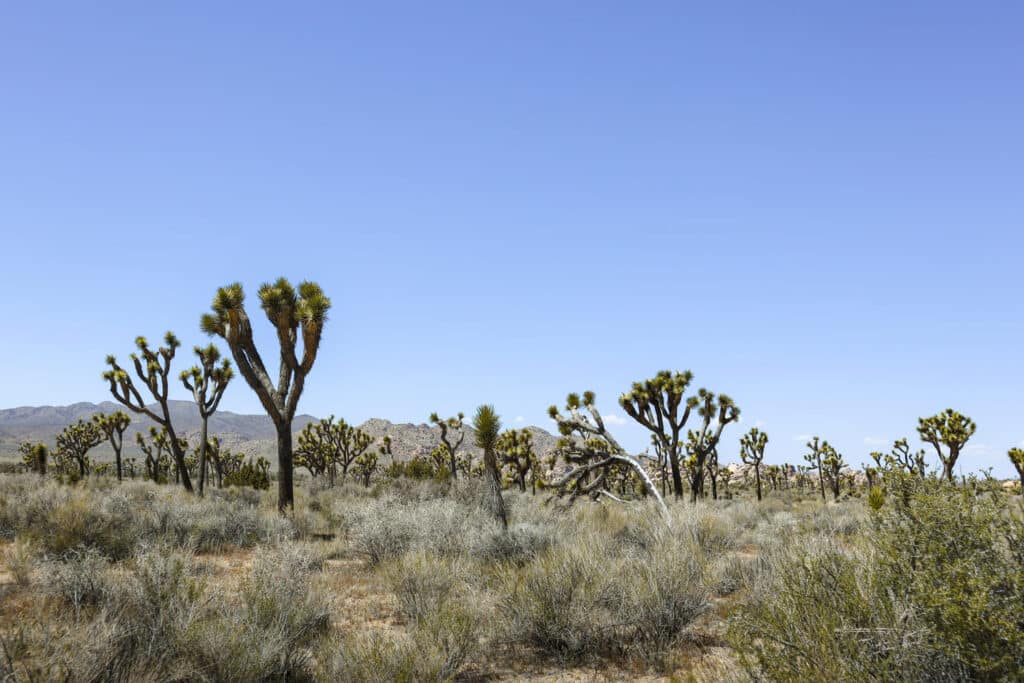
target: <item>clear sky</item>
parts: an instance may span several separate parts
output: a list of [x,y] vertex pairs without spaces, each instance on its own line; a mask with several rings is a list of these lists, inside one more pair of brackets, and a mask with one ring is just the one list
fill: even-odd
[[[155,339],[172,328],[187,346],[206,342],[197,325],[217,286],[239,279],[250,291],[278,275],[319,281],[335,304],[300,411],[358,421],[374,416],[417,422],[492,401],[507,422],[549,426],[545,408],[574,390],[593,389],[614,423],[619,393],[660,369],[692,369],[698,385],[734,396],[744,423],[726,432],[725,458],[734,459],[740,433],[757,422],[770,434],[768,460],[798,462],[808,435],[827,437],[855,466],[896,437],[913,436],[917,418],[953,406],[980,425],[962,464],[1011,474],[1005,450],[1024,441],[1021,275],[1024,231],[1024,6],[1020,2],[489,3],[5,3],[0,10],[0,226],[3,254],[2,407],[107,399],[101,376],[105,354],[127,356],[138,333]],[[227,391],[222,408],[258,413],[256,396],[240,380]],[[641,428],[624,423],[617,432],[631,448],[647,444]]]

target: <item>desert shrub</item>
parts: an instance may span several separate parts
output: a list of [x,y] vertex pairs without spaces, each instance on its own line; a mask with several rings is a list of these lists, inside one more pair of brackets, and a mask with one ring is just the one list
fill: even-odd
[[85,548],[78,550],[69,551],[62,561],[48,561],[43,566],[43,586],[45,591],[62,599],[75,611],[76,619],[82,607],[94,607],[100,605],[111,593],[111,580],[108,574],[109,560],[94,548]]
[[401,557],[385,569],[385,577],[390,588],[398,600],[400,613],[409,621],[418,622],[439,611],[440,607],[455,595],[466,592],[468,580],[468,570],[462,563],[451,558],[441,558],[422,552],[414,552]]
[[737,555],[725,555],[715,560],[710,570],[709,584],[717,594],[722,596],[729,595],[745,589],[753,588],[758,581],[768,570],[768,566],[764,556],[753,557]]
[[24,538],[20,538],[3,550],[3,560],[18,585],[24,587],[30,584],[32,570],[36,562],[36,554],[34,545]]
[[480,535],[472,550],[473,556],[486,563],[509,563],[522,565],[534,559],[557,543],[557,538],[550,527],[544,527],[531,523],[518,523],[510,526],[507,533],[496,526],[491,530]]
[[451,681],[479,648],[478,632],[480,625],[480,616],[460,601],[449,601],[414,623],[410,633],[388,637],[376,632],[351,634],[330,646],[321,656],[320,677],[324,680],[335,680],[356,683],[411,683]]
[[900,481],[890,480],[896,489],[887,504],[875,514],[873,524],[880,579],[890,592],[912,605],[934,634],[933,646],[949,658],[961,661],[973,678],[979,680],[1024,679],[1024,551],[1024,522],[1009,511],[1003,494],[981,494],[931,481],[905,477]]
[[645,552],[616,556],[613,545],[595,537],[582,538],[573,544],[557,546],[521,569],[506,571],[501,613],[505,616],[509,639],[568,660],[628,653],[647,660],[657,660],[684,635],[686,630],[709,606],[699,551],[686,541],[667,535]]
[[766,590],[755,592],[729,623],[728,640],[753,678],[777,681],[838,680],[960,680],[960,669],[930,645],[932,634],[911,605],[904,604],[878,589],[872,556],[841,548],[828,538],[819,537],[774,558],[770,582]]

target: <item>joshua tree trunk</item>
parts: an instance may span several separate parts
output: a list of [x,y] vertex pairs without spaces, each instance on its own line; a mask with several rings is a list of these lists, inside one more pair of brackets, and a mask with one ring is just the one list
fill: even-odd
[[198,477],[197,488],[199,496],[203,496],[206,478],[208,445],[208,419],[203,417],[201,423],[201,438],[198,467]]
[[293,476],[293,461],[292,444],[291,421],[277,424],[277,441],[279,468],[277,473],[278,485],[278,510],[294,509]]
[[757,464],[755,467],[756,493],[757,500],[760,501],[762,500],[762,487],[760,473],[760,468]]

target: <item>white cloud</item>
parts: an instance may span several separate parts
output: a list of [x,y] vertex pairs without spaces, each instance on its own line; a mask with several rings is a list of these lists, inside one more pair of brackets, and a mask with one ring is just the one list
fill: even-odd
[[811,435],[803,434],[805,435],[798,435],[793,437],[794,442],[795,441],[801,441],[805,442],[810,440],[814,437]]
[[606,423],[619,426],[627,424],[627,420],[615,414],[609,414],[601,416]]
[[517,416],[514,421],[517,423],[520,423],[524,422],[525,418],[522,416]]
[[766,422],[762,420],[756,420],[754,424],[755,429],[756,428],[763,428],[767,426]]
[[864,438],[864,443],[867,445],[884,445],[888,443],[887,439],[869,436]]
[[964,453],[982,454],[986,454],[990,452],[991,448],[986,444],[974,444],[972,445],[967,445],[964,449]]

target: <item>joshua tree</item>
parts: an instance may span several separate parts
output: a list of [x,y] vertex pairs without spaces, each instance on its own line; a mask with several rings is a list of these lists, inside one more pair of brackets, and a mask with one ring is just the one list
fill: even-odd
[[698,408],[698,414],[703,419],[699,431],[689,430],[686,445],[689,456],[691,492],[691,502],[695,504],[699,493],[703,492],[704,472],[709,455],[716,449],[725,426],[738,419],[740,412],[732,400],[726,395],[717,395],[701,387],[693,405]]
[[299,436],[299,444],[295,454],[295,465],[307,468],[314,477],[328,473],[330,485],[334,487],[336,471],[340,465],[344,481],[347,477],[348,468],[372,445],[373,438],[361,430],[347,424],[344,419],[339,419],[336,423],[333,415],[327,419],[307,424]]
[[[162,483],[166,480],[171,464],[171,455],[175,449],[168,431],[164,427],[159,430],[155,427],[149,427],[150,441],[148,444],[140,431],[136,434],[136,443],[145,455],[145,466],[149,477],[156,483]],[[183,449],[188,445],[183,440],[179,438],[177,446]],[[182,466],[179,470],[179,476],[183,470],[187,478],[187,469]]]
[[450,417],[444,420],[439,417],[438,413],[434,412],[428,417],[431,423],[437,425],[441,433],[439,446],[435,449],[436,453],[434,457],[439,469],[443,467],[441,463],[444,457],[447,457],[452,480],[457,478],[457,451],[465,437],[463,425],[464,414],[460,412],[454,417]]
[[371,477],[378,469],[378,454],[372,451],[366,451],[358,456],[355,460],[354,465],[354,470],[356,474],[360,476],[365,487],[369,487]]
[[1020,478],[1021,488],[1021,495],[1024,496],[1024,449],[1018,448],[1012,448],[1008,451],[1008,455],[1016,470]]
[[878,469],[903,470],[910,474],[922,477],[926,475],[925,453],[924,448],[916,452],[911,452],[907,439],[903,438],[895,441],[889,454],[874,452],[870,453],[870,457],[874,460]]
[[501,422],[492,405],[480,405],[473,419],[473,427],[475,431],[475,443],[477,447],[483,450],[483,457],[485,468],[485,476],[488,485],[491,510],[494,515],[501,523],[506,532],[508,525],[504,502],[501,493],[501,484],[496,455],[496,448],[501,427]]
[[694,376],[689,370],[682,372],[659,371],[654,378],[632,384],[631,390],[619,397],[619,404],[628,415],[650,431],[662,450],[671,468],[674,496],[680,499],[683,494],[683,488],[680,461],[684,446],[681,436],[692,409],[698,405],[697,397],[684,400],[684,394]]
[[168,396],[170,364],[180,343],[173,333],[167,332],[164,339],[165,345],[155,351],[149,348],[147,340],[143,337],[135,338],[139,354],[133,353],[131,357],[136,375],[146,387],[156,403],[156,412],[148,407],[129,374],[117,362],[112,354],[105,360],[111,368],[102,375],[108,381],[110,390],[115,399],[133,412],[147,416],[167,432],[171,452],[177,469],[181,474],[181,483],[186,491],[192,492],[193,488],[184,463],[185,451],[171,423]]
[[131,422],[130,416],[119,410],[109,414],[97,414],[93,416],[93,420],[108,440],[115,454],[116,474],[118,480],[122,481],[122,460],[123,438],[124,434]]
[[727,466],[720,469],[720,476],[723,486],[724,495],[728,498],[730,497],[729,490],[729,485],[732,478],[733,474],[729,467]]
[[46,475],[46,468],[49,455],[49,450],[45,444],[39,443],[23,442],[19,447],[19,451],[22,455],[22,462],[41,476]]
[[508,470],[511,478],[518,484],[520,491],[525,492],[526,488],[526,478],[529,473],[533,485],[533,493],[536,493],[535,473],[534,471],[537,465],[537,457],[533,449],[532,434],[527,429],[519,430],[511,429],[502,433],[497,442],[496,449],[500,456],[501,462]]
[[[277,384],[272,380],[257,350],[253,337],[251,323],[244,306],[244,293],[241,284],[235,283],[219,289],[212,303],[212,314],[202,315],[201,329],[208,334],[220,336],[228,345],[240,373],[259,398],[275,426],[277,433],[278,467],[278,509],[294,508],[292,423],[307,377],[315,361],[331,301],[314,282],[302,282],[297,290],[283,277],[274,283],[262,285],[259,291],[261,306],[276,332],[279,345],[280,360]],[[302,346],[301,361],[296,349],[301,336]]]
[[666,491],[668,475],[668,458],[667,453],[662,444],[662,440],[655,434],[651,434],[651,443],[655,453],[655,459],[661,481],[661,492],[663,497],[668,496]]
[[804,459],[809,463],[809,470],[817,470],[821,497],[823,502],[826,501],[824,482],[824,471],[822,465],[822,458],[831,447],[827,441],[821,441],[816,435],[807,445],[811,452],[804,455]]
[[841,477],[841,470],[848,465],[843,460],[842,455],[835,450],[831,445],[826,443],[822,449],[823,455],[821,462],[826,475],[829,480],[830,486],[834,495],[834,500],[838,500],[840,491]]
[[94,447],[100,444],[105,438],[102,430],[93,422],[87,422],[80,419],[77,423],[69,425],[56,437],[57,453],[63,462],[73,460],[78,466],[80,476],[85,476],[89,469],[90,463],[87,453]]
[[657,501],[668,525],[671,525],[671,518],[664,502],[647,473],[637,459],[629,455],[606,429],[603,419],[595,404],[596,397],[593,391],[586,391],[583,396],[573,393],[568,395],[564,414],[555,406],[549,407],[549,415],[558,425],[559,432],[562,436],[558,443],[557,452],[551,457],[552,463],[558,456],[570,466],[569,471],[551,481],[549,485],[563,493],[569,490],[572,499],[580,495],[595,497],[607,492],[604,487],[615,465],[624,465],[633,469],[643,483],[645,488]]
[[[976,424],[969,418],[951,409],[947,409],[940,414],[926,418],[919,418],[918,432],[922,441],[930,444],[934,447],[943,467],[942,478],[953,484],[953,469],[963,447],[976,430]],[[946,446],[947,452],[943,452],[942,446]]]
[[749,465],[753,466],[755,475],[757,501],[762,501],[761,468],[768,439],[767,434],[754,427],[745,435],[741,439],[740,444],[741,448],[740,453],[742,462]]
[[180,378],[184,385],[192,394],[197,406],[201,422],[200,444],[198,456],[198,493],[201,497],[204,492],[207,465],[208,445],[208,420],[215,413],[227,386],[233,376],[230,360],[220,358],[220,351],[211,343],[206,348],[195,346],[193,351],[199,359],[199,364],[181,373]]
[[718,500],[717,483],[720,469],[719,468],[718,453],[717,448],[713,448],[708,455],[706,462],[705,468],[707,476],[711,483],[712,499]]

